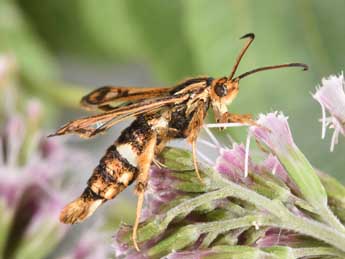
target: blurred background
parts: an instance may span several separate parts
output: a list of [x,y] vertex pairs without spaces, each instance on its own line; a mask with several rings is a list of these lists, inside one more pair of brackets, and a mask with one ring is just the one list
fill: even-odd
[[[256,39],[239,66],[238,74],[260,66],[292,62],[301,62],[309,65],[309,71],[305,72],[293,68],[264,72],[245,79],[241,82],[240,94],[228,110],[234,113],[250,113],[254,115],[280,110],[289,117],[289,121],[295,141],[313,165],[345,182],[344,163],[345,141],[341,139],[334,152],[329,152],[331,131],[328,131],[326,140],[321,140],[321,110],[318,103],[310,97],[324,76],[339,74],[344,69],[345,37],[345,0],[303,0],[281,1],[227,0],[209,1],[205,0],[171,1],[147,0],[143,1],[127,0],[74,0],[47,1],[31,0],[0,0],[0,56],[8,58],[1,68],[11,67],[11,78],[0,86],[0,94],[6,88],[16,88],[16,109],[25,113],[25,103],[33,98],[41,103],[43,118],[41,122],[44,132],[50,133],[67,121],[88,114],[78,107],[80,97],[97,87],[105,85],[142,86],[171,86],[185,78],[201,75],[209,75],[215,77],[228,75],[244,42],[238,39],[244,34],[254,31]],[[66,138],[71,145],[86,152],[91,157],[85,162],[86,171],[74,172],[77,177],[74,193],[78,194],[100,157],[126,124],[122,124],[105,136],[85,141],[76,137]],[[128,217],[134,217],[134,207],[128,206],[126,214],[119,214],[121,201],[111,203],[111,210],[117,220],[131,221]],[[229,131],[236,140],[242,141],[246,133],[245,128]],[[1,104],[1,115],[6,112]],[[112,224],[110,229],[114,230],[117,225]],[[127,201],[124,194],[120,199]],[[3,98],[4,103],[10,100]]]

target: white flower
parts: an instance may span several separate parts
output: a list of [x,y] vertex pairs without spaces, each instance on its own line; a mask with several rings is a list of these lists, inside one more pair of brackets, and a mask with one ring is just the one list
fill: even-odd
[[[313,98],[317,100],[320,104],[322,109],[322,140],[325,136],[327,127],[334,128],[331,144],[330,150],[333,151],[335,146],[338,142],[338,137],[340,133],[345,136],[345,83],[343,73],[338,76],[332,75],[327,78],[323,78],[321,86],[317,88],[316,94],[313,94]],[[326,117],[326,110],[331,115],[328,117]]]

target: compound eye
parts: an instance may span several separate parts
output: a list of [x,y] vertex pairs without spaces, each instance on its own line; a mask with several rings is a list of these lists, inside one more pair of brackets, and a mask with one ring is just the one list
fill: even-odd
[[223,84],[218,84],[217,86],[216,84],[214,91],[215,89],[215,93],[218,95],[216,96],[222,97],[227,95],[228,91],[227,86]]

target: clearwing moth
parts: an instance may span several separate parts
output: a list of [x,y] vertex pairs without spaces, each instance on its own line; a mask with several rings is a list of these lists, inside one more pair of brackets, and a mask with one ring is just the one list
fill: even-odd
[[[208,110],[211,106],[218,124],[230,122],[256,125],[250,114],[240,115],[228,112],[227,107],[238,94],[240,80],[252,74],[262,71],[290,67],[300,67],[304,70],[308,69],[307,65],[300,63],[290,63],[271,66],[266,66],[251,70],[238,76],[235,76],[239,63],[254,39],[254,33],[249,33],[240,38],[247,40],[236,60],[229,77],[214,78],[207,76],[194,77],[183,81],[173,87],[147,88],[107,86],[96,89],[81,99],[81,105],[88,109],[101,109],[103,113],[71,121],[59,129],[53,136],[74,133],[82,137],[89,138],[104,132],[117,123],[125,119],[134,118],[130,126],[124,129],[117,140],[109,147],[90,177],[82,194],[63,209],[60,215],[60,221],[67,224],[77,223],[92,215],[95,210],[103,203],[114,198],[129,185],[136,181],[135,191],[138,196],[135,222],[133,227],[132,238],[135,248],[139,250],[137,242],[137,232],[151,163],[156,162],[155,158],[163,149],[169,140],[179,138],[186,138],[191,145],[195,171],[198,178],[202,181],[197,167],[196,150],[196,141]],[[115,102],[118,106],[112,106]]]

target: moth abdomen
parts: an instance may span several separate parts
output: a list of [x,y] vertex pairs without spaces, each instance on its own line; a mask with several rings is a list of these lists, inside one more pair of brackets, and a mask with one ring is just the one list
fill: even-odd
[[[138,170],[136,166],[132,165],[125,156],[129,154],[124,152],[125,148],[130,148],[130,146],[124,148],[123,144],[121,145],[112,144],[108,149],[100,161],[99,165],[95,168],[92,175],[89,179],[86,187],[80,197],[68,204],[62,211],[60,215],[60,221],[69,224],[77,223],[84,220],[93,214],[93,213],[100,205],[108,200],[113,199],[129,185],[134,181],[138,174]],[[134,153],[130,154],[130,155],[135,157]]]

